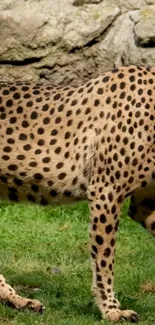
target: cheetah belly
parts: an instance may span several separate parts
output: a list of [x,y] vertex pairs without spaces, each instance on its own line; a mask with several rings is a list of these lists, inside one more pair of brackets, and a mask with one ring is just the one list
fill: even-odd
[[[5,200],[9,200],[17,202],[22,202],[27,201],[43,205],[52,204],[52,205],[67,204],[73,203],[79,200],[84,200],[86,197],[86,182],[83,182],[83,178],[74,174],[74,179],[77,179],[77,183],[73,185],[72,182],[72,175],[67,175],[65,180],[59,180],[55,177],[56,173],[53,168],[47,177],[44,176],[41,180],[41,169],[36,168],[34,172],[31,170],[28,171],[25,165],[23,171],[17,172],[16,171],[9,173],[7,169],[6,171],[5,166],[0,169],[0,199]],[[21,174],[26,176],[21,178]],[[13,166],[13,160],[12,163]]]
[[[88,183],[88,178],[83,176],[84,165],[82,165],[82,159],[79,163],[79,168],[71,172],[67,165],[58,173],[56,166],[60,164],[60,161],[64,161],[61,155],[57,158],[51,150],[49,155],[52,163],[45,164],[45,168],[42,162],[47,155],[46,153],[49,149],[45,145],[41,155],[35,157],[29,153],[23,164],[21,160],[17,166],[17,158],[22,158],[23,152],[19,145],[16,151],[12,150],[11,154],[5,157],[9,156],[9,165],[4,163],[3,159],[5,155],[0,157],[0,199],[6,200],[8,199],[12,201],[19,202],[27,201],[43,205],[51,204],[53,205],[74,203],[78,200],[82,200],[86,198],[86,191]],[[72,160],[68,160],[68,165],[72,166],[76,164],[73,158]],[[2,147],[5,148],[5,142],[0,148],[1,154],[3,151]],[[48,172],[43,173],[43,169]],[[69,172],[66,172],[68,168]]]
[[54,190],[52,195],[49,195],[49,193],[45,193],[45,191],[39,191],[41,192],[34,196],[28,191],[21,191],[20,193],[16,191],[14,187],[10,186],[8,190],[0,188],[0,200],[7,200],[17,202],[30,202],[39,204],[44,205],[64,205],[73,204],[79,201],[81,201],[86,200],[86,196],[85,193],[84,193],[77,197],[73,195],[75,194],[68,191],[66,191],[65,194],[61,193],[59,193]]

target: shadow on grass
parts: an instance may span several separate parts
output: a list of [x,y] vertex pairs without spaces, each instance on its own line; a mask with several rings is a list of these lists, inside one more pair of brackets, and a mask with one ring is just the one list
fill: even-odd
[[39,271],[40,272],[34,271],[35,272],[21,274],[10,276],[9,282],[17,292],[21,295],[31,299],[37,299],[41,301],[48,309],[58,311],[63,309],[65,313],[70,313],[76,315],[91,315],[97,321],[101,320],[101,315],[96,305],[95,304],[94,299],[89,291],[82,292],[81,287],[79,288],[76,283],[76,279],[74,283],[69,283],[69,276],[67,277],[61,274],[49,275]]
[[[154,306],[151,301],[151,305],[149,299],[151,297],[149,295],[143,294],[139,291],[136,296],[137,297],[132,297],[126,296],[122,293],[118,293],[117,296],[121,304],[121,309],[126,309],[133,310],[139,314],[142,318],[142,321],[146,321],[147,320],[152,319],[152,318],[154,314]],[[152,298],[153,298],[155,298],[155,294],[154,297],[152,294]]]
[[[62,312],[67,315],[71,314],[75,317],[79,316],[91,316],[97,322],[101,320],[101,315],[97,307],[94,302],[94,298],[90,295],[89,289],[85,288],[81,290],[82,286],[78,287],[75,278],[75,282],[70,282],[69,276],[65,276],[62,274],[49,275],[39,271],[39,272],[34,271],[34,272],[10,276],[10,281],[19,294],[26,296],[32,299],[36,299],[40,300],[52,315],[53,311]],[[119,291],[117,296],[121,304],[122,309],[131,309],[135,311],[142,316],[142,322],[146,320],[152,320],[154,313],[154,305],[149,303],[148,296],[146,294],[142,294],[140,291],[136,293],[135,297],[125,296],[124,292]],[[11,318],[13,319],[13,313]]]

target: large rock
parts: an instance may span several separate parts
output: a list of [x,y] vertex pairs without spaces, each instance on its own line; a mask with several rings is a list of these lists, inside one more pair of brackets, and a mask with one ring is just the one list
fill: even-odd
[[83,7],[70,6],[68,0],[62,0],[62,7],[60,11],[59,1],[56,7],[55,1],[45,0],[38,5],[37,0],[36,2],[30,1],[24,2],[21,10],[21,5],[16,5],[9,10],[2,10],[0,13],[0,37],[1,41],[0,48],[0,56],[2,60],[16,60],[20,61],[24,59],[33,58],[43,58],[52,52],[56,52],[55,47],[69,51],[85,46],[91,41],[102,34],[112,22],[120,12],[119,8],[115,5],[109,5],[108,2],[103,2],[97,5],[91,5]]
[[146,4],[155,4],[155,0],[146,0]]
[[128,65],[132,63],[135,64],[151,65],[151,66],[155,65],[155,47],[145,47],[137,45],[135,38],[135,22],[138,18],[138,11],[134,11],[123,14],[119,17],[112,28],[109,33],[106,37],[100,44],[99,48],[99,52],[103,52],[107,53],[109,51],[112,55],[112,61],[114,66]]
[[136,24],[135,28],[135,32],[136,38],[139,43],[143,45],[154,45],[155,47],[155,5],[153,6],[145,6],[140,9],[139,14],[138,21]]
[[[135,10],[139,9],[146,4],[146,1],[144,0],[115,0],[115,3],[117,3],[121,9],[123,13],[124,12],[131,10]],[[151,0],[153,1],[155,0]]]
[[122,0],[54,0],[0,0],[0,79],[6,80],[19,79],[48,79],[54,84],[71,84],[76,85],[111,68],[125,64],[140,64],[155,65],[155,18],[154,14],[155,10],[155,0],[130,0],[126,1]]

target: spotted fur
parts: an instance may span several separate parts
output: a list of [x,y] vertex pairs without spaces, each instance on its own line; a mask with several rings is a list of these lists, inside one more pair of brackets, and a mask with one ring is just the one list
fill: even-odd
[[[44,205],[60,202],[69,202],[70,200],[88,198],[91,214],[91,228],[90,232],[93,273],[93,284],[92,289],[96,298],[96,302],[102,314],[106,319],[117,322],[122,320],[135,321],[140,317],[132,310],[121,310],[120,305],[114,294],[113,283],[114,275],[113,271],[114,261],[115,238],[119,223],[120,206],[126,196],[131,195],[130,216],[143,224],[151,233],[155,235],[155,204],[154,198],[155,160],[155,69],[131,66],[113,70],[76,88],[71,87],[55,88],[48,84],[25,82],[0,83],[0,195],[2,199],[7,199],[18,202],[27,201]],[[9,301],[17,308],[29,307],[39,311],[43,306],[37,301],[20,297],[5,281],[1,274],[0,281],[0,300]]]

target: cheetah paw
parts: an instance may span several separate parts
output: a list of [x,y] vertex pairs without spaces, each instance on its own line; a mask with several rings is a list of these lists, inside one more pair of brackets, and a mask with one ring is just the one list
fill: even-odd
[[141,318],[137,313],[132,310],[125,310],[115,309],[111,309],[111,310],[106,312],[105,318],[110,321],[115,322],[124,322],[126,321],[134,323],[135,323],[142,319]]
[[14,307],[19,310],[26,309],[33,310],[35,312],[42,313],[45,309],[45,308],[38,300],[34,299],[21,298],[19,302],[13,303]]
[[40,301],[33,299],[31,300],[29,300],[25,306],[24,308],[27,308],[34,311],[35,312],[42,313],[45,309],[45,308],[40,302]]

